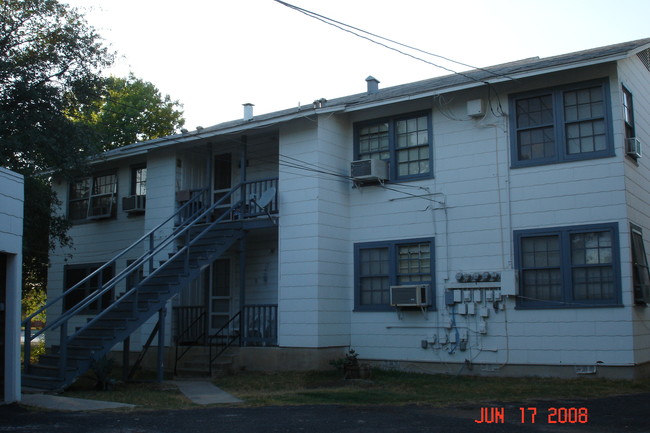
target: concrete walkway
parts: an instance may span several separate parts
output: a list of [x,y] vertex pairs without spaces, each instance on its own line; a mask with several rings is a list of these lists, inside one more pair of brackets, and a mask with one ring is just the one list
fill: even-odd
[[[20,404],[30,406],[59,411],[89,411],[136,407],[135,405],[106,401],[93,400],[74,398],[48,394],[34,393],[23,393]],[[177,380],[165,382],[172,385],[177,386],[182,393],[195,404],[203,405],[218,404],[232,404],[243,403],[241,400],[227,393],[214,385],[208,380]]]
[[28,406],[32,406],[47,409],[61,411],[87,411],[111,409],[124,408],[132,408],[137,407],[134,405],[121,403],[83,399],[74,398],[45,394],[22,394],[21,404]]
[[222,404],[242,403],[243,401],[231,395],[217,387],[211,382],[207,380],[177,380],[175,381],[166,382],[178,387],[181,392],[194,403],[199,405]]

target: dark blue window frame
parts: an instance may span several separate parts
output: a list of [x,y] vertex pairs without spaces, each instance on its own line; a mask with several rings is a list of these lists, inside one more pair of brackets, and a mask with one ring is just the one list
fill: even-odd
[[[390,181],[404,181],[433,178],[433,137],[431,111],[419,111],[396,116],[375,119],[359,122],[354,125],[354,147],[355,159],[361,159],[360,142],[360,129],[364,127],[386,123],[388,123],[388,129],[389,149],[388,147],[389,158],[384,160],[388,161]],[[397,131],[396,122],[406,120],[426,116],[427,120],[428,150],[428,159],[429,169],[427,173],[400,176],[398,173],[397,154],[398,150],[397,143]]]
[[[585,308],[602,307],[622,307],[621,288],[620,255],[618,223],[606,223],[604,224],[595,224],[514,231],[514,242],[515,266],[519,275],[519,295],[517,299],[517,309]],[[589,233],[609,233],[611,237],[611,266],[613,286],[613,293],[611,297],[606,299],[575,299],[574,293],[573,270],[577,268],[586,268],[594,265],[576,264],[572,263],[572,235],[588,234]],[[561,298],[556,300],[545,300],[532,298],[528,296],[524,273],[528,269],[523,266],[523,241],[532,238],[543,238],[546,237],[557,237],[559,241],[559,264],[548,268],[559,268]],[[529,268],[535,270],[544,270],[543,266]],[[606,267],[602,265],[595,266]]]
[[400,274],[398,268],[398,258],[399,247],[408,245],[428,243],[430,255],[429,261],[431,280],[403,283],[406,284],[429,284],[429,289],[428,298],[430,301],[430,308],[435,310],[435,244],[433,236],[426,238],[418,238],[381,241],[358,243],[354,245],[354,311],[394,311],[394,308],[390,306],[389,293],[385,303],[379,304],[364,305],[361,301],[361,279],[362,277],[360,256],[363,250],[379,249],[387,249],[388,255],[388,266],[387,273],[384,275],[388,277],[388,287],[398,285],[398,277],[401,275],[407,277],[411,274]]
[[[611,99],[609,83],[607,79],[599,79],[590,81],[543,89],[512,95],[509,100],[511,153],[512,157],[511,167],[515,168],[610,157],[615,156],[611,110]],[[588,123],[590,119],[570,121],[565,118],[565,109],[564,97],[567,93],[596,87],[600,87],[603,105],[603,115],[594,117],[594,121],[602,117],[604,124],[604,131],[606,143],[606,149],[572,154],[567,149],[566,125],[572,123]],[[522,159],[520,151],[519,133],[532,129],[550,128],[553,127],[554,154],[547,157],[542,157],[534,159]],[[540,99],[546,97],[550,98],[552,110],[552,118],[545,119],[536,127],[526,127],[518,125],[518,102],[528,99]]]

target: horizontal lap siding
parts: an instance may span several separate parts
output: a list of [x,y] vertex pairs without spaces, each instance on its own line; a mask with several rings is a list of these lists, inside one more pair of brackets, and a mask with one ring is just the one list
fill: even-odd
[[2,204],[0,207],[0,251],[16,254],[20,254],[22,249],[23,222],[24,206],[24,181],[22,176],[0,167],[0,200]]
[[[400,319],[397,313],[352,313],[352,345],[364,358],[461,363],[470,356],[476,364],[593,364],[599,361],[612,365],[629,365],[633,363],[629,297],[624,297],[628,306],[624,308],[599,308],[556,310],[515,310],[514,297],[506,301],[506,310],[495,311],[491,302],[481,301],[475,308],[488,307],[490,316],[486,319],[487,335],[478,332],[482,321],[478,315],[454,315],[444,304],[444,285],[454,281],[456,272],[502,271],[514,263],[512,237],[513,230],[610,222],[619,223],[621,237],[626,235],[626,209],[624,171],[620,146],[616,148],[616,157],[516,169],[510,169],[508,120],[490,115],[480,121],[456,121],[449,118],[463,118],[466,100],[486,96],[482,94],[465,94],[446,106],[444,115],[434,106],[432,110],[434,142],[434,179],[408,183],[415,188],[386,184],[402,193],[375,187],[365,187],[350,192],[352,243],[435,236],[436,252],[436,295],[437,311],[429,311],[424,319],[422,312],[405,312]],[[469,334],[468,350],[446,353],[451,346],[421,349],[420,344],[423,339],[440,341],[453,334],[448,325],[453,315],[458,329]],[[507,89],[500,89],[502,107],[507,107]],[[431,194],[427,199],[406,198],[406,193],[418,195]],[[607,66],[590,74],[591,79],[611,69]],[[573,77],[558,75],[558,83],[571,81]],[[547,81],[542,87],[555,84]],[[354,285],[352,274],[348,280]],[[623,276],[630,274],[622,269]]]
[[280,323],[279,342],[280,346],[309,347],[345,346],[349,344],[349,321],[352,295],[349,289],[347,276],[351,270],[351,248],[348,237],[348,199],[349,183],[332,174],[316,173],[310,169],[316,166],[328,171],[344,175],[350,159],[351,150],[347,145],[350,139],[350,132],[346,123],[334,118],[327,119],[319,118],[317,124],[309,122],[281,132],[280,154],[294,157],[304,169],[280,165],[280,281],[279,285]]
[[[619,64],[619,81],[633,94],[633,103],[635,127],[635,133],[641,142],[643,156],[635,162],[626,158],[625,168],[626,198],[630,222],[642,228],[646,254],[650,253],[650,162],[648,158],[650,142],[650,73],[635,55]],[[634,336],[634,352],[635,362],[639,364],[650,361],[650,312],[647,307],[635,307],[632,313]],[[618,118],[617,122],[621,127],[618,141],[622,141],[623,112],[619,110],[616,114]],[[631,272],[631,266],[629,257],[626,261],[626,266]],[[620,92],[620,86],[616,90]],[[626,233],[628,240],[630,235]]]
[[[144,234],[145,216],[129,216],[122,208],[122,197],[130,195],[131,171],[128,162],[118,166],[111,167],[117,169],[118,183],[118,192],[116,218],[103,220],[91,221],[73,224],[69,233],[73,241],[73,249],[59,249],[50,256],[51,264],[48,274],[48,299],[52,300],[61,295],[65,282],[65,266],[91,263],[104,264],[129,246]],[[63,181],[60,185],[55,183],[54,188],[62,204],[60,213],[67,213],[68,185]],[[125,268],[127,260],[136,258],[142,254],[143,248],[137,247],[119,260],[114,270],[115,275]],[[60,315],[60,308],[55,308],[53,312],[48,312],[48,322]],[[85,318],[80,317],[70,324],[78,327],[85,322]],[[120,294],[124,289],[124,283],[120,283],[115,291]],[[149,213],[149,201],[147,207]]]

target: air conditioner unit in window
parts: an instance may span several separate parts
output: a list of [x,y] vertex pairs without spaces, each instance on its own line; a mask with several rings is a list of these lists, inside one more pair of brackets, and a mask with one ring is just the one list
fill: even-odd
[[130,196],[123,197],[122,206],[123,210],[128,213],[144,213],[145,211],[146,199],[146,195],[132,195]]
[[626,138],[626,151],[627,155],[633,158],[638,158],[642,156],[641,144],[640,140],[636,137]]
[[351,177],[356,181],[364,182],[375,181],[379,181],[388,179],[388,171],[387,162],[379,159],[365,159],[363,160],[357,160],[352,162],[350,167]]
[[391,286],[390,289],[390,302],[391,306],[402,307],[421,307],[430,305],[428,298],[429,284],[421,284],[419,285],[413,285]]

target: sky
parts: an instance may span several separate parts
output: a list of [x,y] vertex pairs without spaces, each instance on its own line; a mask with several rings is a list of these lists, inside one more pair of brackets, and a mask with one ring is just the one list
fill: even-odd
[[[243,117],[243,103],[253,103],[255,115],[313,103],[317,98],[330,99],[366,91],[366,77],[371,75],[379,80],[381,88],[449,74],[450,72],[380,46],[309,17],[272,0],[59,0],[79,9],[104,40],[104,44],[117,53],[116,63],[106,74],[125,77],[130,73],[155,85],[161,92],[182,103],[187,129],[192,130]],[[649,37],[650,1],[646,0],[463,0],[286,0],[292,4],[349,25],[473,67],[484,67],[535,56],[544,57]],[[414,53],[433,63],[458,72],[470,68],[435,57]]]

